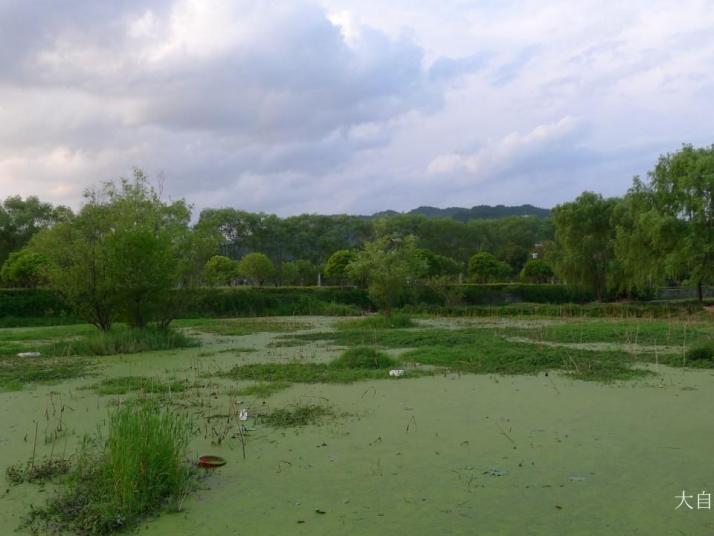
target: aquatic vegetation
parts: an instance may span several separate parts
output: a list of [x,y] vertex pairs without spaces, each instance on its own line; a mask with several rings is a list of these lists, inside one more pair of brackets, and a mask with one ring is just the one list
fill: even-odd
[[258,398],[268,398],[279,391],[284,390],[290,387],[292,383],[281,381],[274,382],[261,382],[234,390],[234,393],[239,396],[254,396]]
[[171,329],[162,329],[151,327],[138,329],[116,328],[106,332],[98,331],[75,340],[55,342],[46,349],[49,354],[67,356],[73,355],[88,356],[98,356],[133,353],[199,346],[199,342],[179,331]]
[[59,381],[81,377],[90,373],[90,366],[86,361],[76,358],[40,357],[38,358],[10,358],[0,359],[0,390],[19,390],[26,384],[39,383],[54,383]]
[[35,483],[48,481],[65,474],[70,470],[71,464],[69,460],[61,457],[55,458],[50,457],[37,462],[30,458],[26,464],[14,464],[7,467],[6,472],[6,478],[10,484],[19,484],[25,482]]
[[426,328],[406,330],[348,330],[292,335],[297,340],[321,340],[348,347],[365,344],[384,348],[411,349],[400,356],[402,361],[433,365],[460,372],[508,374],[531,374],[551,370],[561,370],[580,379],[607,381],[638,377],[650,374],[647,370],[633,368],[631,356],[623,351],[598,351],[512,341],[502,336],[503,330],[486,330],[477,328],[457,329]]
[[93,390],[102,395],[112,395],[125,394],[132,391],[142,391],[146,393],[157,393],[182,392],[190,387],[187,381],[164,381],[155,378],[134,376],[123,376],[125,377],[107,378],[86,388]]
[[104,535],[135,526],[144,516],[156,512],[170,502],[177,508],[190,488],[194,471],[183,462],[189,440],[192,435],[192,424],[188,418],[151,403],[126,405],[110,415],[106,442],[99,436],[86,440],[77,457],[77,461],[57,494],[49,499],[46,506],[32,509],[25,524],[35,531],[60,532],[66,531],[89,535]]
[[204,318],[202,319],[181,320],[176,322],[177,325],[194,329],[201,332],[225,336],[241,336],[264,332],[269,333],[279,332],[282,333],[287,333],[310,328],[311,324],[303,321],[287,320],[279,320],[256,318],[244,318],[212,319]]
[[[350,368],[324,363],[314,363],[292,362],[290,363],[256,363],[236,366],[226,372],[218,373],[219,376],[236,380],[250,380],[268,382],[306,383],[352,383],[358,381],[385,379],[390,379],[386,369],[356,368]],[[413,377],[431,374],[431,372],[423,369],[409,371],[409,376]]]
[[329,415],[334,415],[334,412],[328,407],[322,404],[303,404],[299,403],[289,407],[277,409],[269,413],[260,416],[262,422],[274,427],[287,427],[304,426],[317,423],[322,418]]

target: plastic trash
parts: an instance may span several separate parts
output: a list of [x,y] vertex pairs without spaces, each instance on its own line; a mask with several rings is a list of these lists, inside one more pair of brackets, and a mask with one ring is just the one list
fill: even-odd
[[389,371],[389,376],[392,377],[399,377],[404,375],[405,374],[405,370],[401,369],[393,369]]
[[247,421],[248,417],[248,413],[247,409],[244,408],[239,411],[239,420],[243,421]]
[[19,357],[25,358],[26,357],[37,357],[41,356],[40,352],[21,352],[16,355]]

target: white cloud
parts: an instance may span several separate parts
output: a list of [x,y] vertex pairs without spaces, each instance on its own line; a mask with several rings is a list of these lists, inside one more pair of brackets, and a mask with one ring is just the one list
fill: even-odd
[[443,174],[464,173],[476,176],[480,180],[486,180],[495,174],[517,166],[522,162],[548,150],[574,132],[578,123],[573,117],[566,116],[554,123],[539,125],[526,133],[513,132],[498,140],[490,143],[476,152],[471,154],[459,153],[442,154],[433,159],[426,170],[431,174]]
[[589,188],[616,195],[625,191],[633,174],[644,173],[662,151],[675,150],[681,143],[710,144],[714,90],[714,11],[707,0],[604,3],[593,0],[527,0],[503,2],[340,0],[110,0],[94,2],[0,2],[0,197],[18,193],[76,205],[83,187],[142,167],[151,174],[164,173],[168,192],[203,205],[225,205],[280,212],[407,209],[420,204],[538,203],[551,206]]

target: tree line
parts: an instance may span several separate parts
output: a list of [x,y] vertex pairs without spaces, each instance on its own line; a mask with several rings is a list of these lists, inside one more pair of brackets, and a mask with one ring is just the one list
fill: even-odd
[[191,207],[184,201],[164,202],[139,169],[132,179],[106,183],[87,192],[78,214],[63,206],[54,207],[35,198],[8,197],[0,206],[0,277],[6,286],[50,285],[59,289],[94,323],[105,330],[119,313],[134,325],[170,322],[177,287],[244,283],[281,285],[352,284],[366,287],[387,310],[394,301],[389,295],[422,281],[445,288],[458,281],[491,282],[519,279],[530,282],[559,282],[591,292],[601,299],[622,296],[644,296],[663,283],[685,284],[696,288],[701,300],[704,285],[714,283],[714,146],[698,148],[686,144],[678,152],[662,155],[645,178],[636,177],[625,196],[611,199],[589,191],[552,209],[550,218],[527,216],[465,221],[419,214],[399,214],[379,217],[306,215],[283,217],[228,208],[202,210],[196,223],[191,223]]

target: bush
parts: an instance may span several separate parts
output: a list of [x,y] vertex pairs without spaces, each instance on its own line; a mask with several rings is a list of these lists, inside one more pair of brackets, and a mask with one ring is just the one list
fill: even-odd
[[47,258],[43,255],[24,249],[10,254],[0,270],[0,279],[6,284],[10,286],[32,288],[45,284],[47,281],[46,273],[48,264]]
[[714,360],[714,344],[707,344],[694,347],[688,349],[685,355],[687,360],[692,361]]
[[357,346],[347,350],[338,358],[332,361],[331,365],[339,368],[362,369],[386,369],[394,366],[398,363],[394,359],[384,353],[369,347]]
[[142,517],[157,511],[168,501],[174,501],[178,506],[189,489],[192,472],[183,462],[192,432],[190,419],[161,408],[153,402],[126,406],[110,414],[108,438],[104,444],[99,444],[99,438],[85,442],[76,464],[65,483],[65,488],[43,508],[32,510],[28,522],[29,527],[51,526],[59,532],[69,531],[81,534],[104,535],[135,526]]

